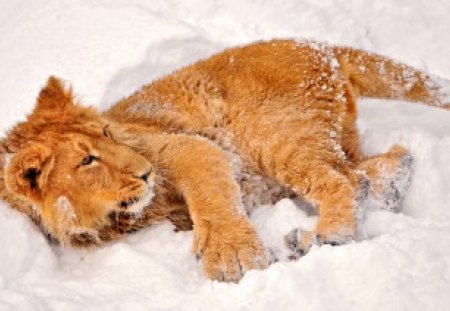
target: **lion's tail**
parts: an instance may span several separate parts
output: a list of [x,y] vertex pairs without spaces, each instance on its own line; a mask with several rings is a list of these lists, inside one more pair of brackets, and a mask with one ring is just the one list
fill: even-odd
[[450,81],[437,77],[432,76],[383,56],[355,49],[340,47],[336,47],[334,51],[338,59],[343,71],[348,77],[357,95],[366,97],[396,99],[400,99],[415,102],[421,102],[428,105],[450,109]]

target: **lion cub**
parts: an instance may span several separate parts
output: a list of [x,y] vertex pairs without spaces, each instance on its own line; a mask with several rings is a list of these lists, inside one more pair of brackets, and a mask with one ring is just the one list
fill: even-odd
[[171,219],[179,229],[194,229],[194,251],[203,257],[204,270],[207,278],[237,282],[246,270],[265,268],[268,264],[266,251],[247,217],[245,208],[279,199],[284,196],[298,195],[312,204],[320,214],[315,232],[294,231],[290,236],[291,247],[300,253],[306,252],[313,243],[335,245],[354,240],[357,234],[357,222],[368,193],[388,209],[397,210],[408,184],[411,159],[406,149],[397,146],[385,154],[369,158],[361,154],[356,125],[356,97],[361,96],[405,99],[448,108],[448,90],[430,76],[381,56],[349,48],[328,46],[320,43],[276,40],[226,50],[153,82],[101,114],[76,102],[71,90],[55,77],[51,77],[38,96],[36,106],[25,122],[16,125],[1,143],[2,163],[0,178],[1,197],[31,217],[50,236],[64,245],[80,246],[97,244],[165,219]]

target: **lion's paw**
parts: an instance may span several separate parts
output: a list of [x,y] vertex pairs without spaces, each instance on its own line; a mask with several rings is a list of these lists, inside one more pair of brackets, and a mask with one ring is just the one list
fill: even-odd
[[313,245],[317,245],[318,246],[326,244],[336,246],[348,243],[354,240],[354,235],[336,234],[319,234],[314,231],[305,231],[299,228],[296,228],[289,232],[285,237],[285,242],[288,248],[292,251],[299,256],[303,256],[310,250]]
[[285,242],[288,248],[292,251],[300,256],[305,255],[310,249],[314,245],[318,245],[317,235],[315,232],[302,230],[302,229],[297,228],[290,231],[285,237]]
[[400,146],[394,146],[387,152],[369,159],[362,163],[361,168],[368,176],[371,181],[370,190],[371,205],[377,206],[379,208],[393,212],[399,212],[401,207],[402,202],[410,185],[413,168],[413,159],[408,150]]
[[207,277],[214,280],[229,282],[238,282],[242,277],[246,271],[254,269],[264,269],[269,265],[268,253],[258,238],[256,232],[246,219],[245,221],[232,222],[232,224],[211,226],[208,228],[197,228],[195,231],[194,250],[198,256],[203,258],[204,271]]
[[389,211],[395,212],[399,212],[401,204],[411,183],[413,160],[412,156],[408,153],[407,153],[399,159],[398,169],[393,177],[387,179],[385,187],[384,196],[384,201],[383,208]]

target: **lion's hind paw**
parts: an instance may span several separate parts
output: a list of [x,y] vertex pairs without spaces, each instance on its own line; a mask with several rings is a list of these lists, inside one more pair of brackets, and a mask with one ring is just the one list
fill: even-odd
[[354,240],[354,237],[350,235],[340,235],[334,234],[324,235],[318,234],[314,231],[307,231],[297,228],[292,230],[286,235],[284,239],[287,246],[298,257],[306,255],[313,246],[314,245],[320,246],[325,244],[335,246],[346,244]]

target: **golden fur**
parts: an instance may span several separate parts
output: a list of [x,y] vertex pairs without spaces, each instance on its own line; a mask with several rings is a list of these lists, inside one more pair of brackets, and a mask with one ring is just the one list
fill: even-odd
[[84,245],[97,244],[168,218],[180,229],[194,228],[194,251],[203,257],[205,272],[208,278],[237,281],[247,269],[265,268],[268,262],[265,250],[245,213],[244,206],[275,200],[285,195],[299,195],[316,207],[320,216],[316,230],[296,236],[290,246],[302,252],[307,251],[312,242],[338,244],[353,240],[357,233],[357,217],[369,191],[374,198],[388,203],[390,209],[397,209],[402,199],[397,183],[407,183],[410,158],[406,149],[397,146],[387,153],[367,159],[360,152],[356,125],[356,97],[361,96],[404,99],[439,106],[448,105],[443,89],[430,76],[381,56],[358,50],[315,43],[278,40],[229,49],[153,82],[100,114],[76,103],[72,94],[58,79],[51,77],[39,95],[36,106],[26,121],[15,126],[2,142],[0,151],[5,155],[0,173],[0,195],[14,207],[26,213],[52,237],[67,245]]

